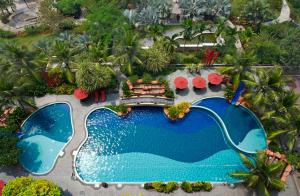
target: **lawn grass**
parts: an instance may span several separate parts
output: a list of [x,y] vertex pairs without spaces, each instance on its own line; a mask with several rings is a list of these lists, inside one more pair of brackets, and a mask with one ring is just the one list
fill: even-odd
[[15,38],[6,39],[4,38],[0,38],[0,42],[14,42],[18,45],[24,45],[30,48],[31,48],[37,43],[42,40],[46,39],[50,39],[54,37],[54,35],[52,34],[39,34],[35,35],[22,35],[18,36]]

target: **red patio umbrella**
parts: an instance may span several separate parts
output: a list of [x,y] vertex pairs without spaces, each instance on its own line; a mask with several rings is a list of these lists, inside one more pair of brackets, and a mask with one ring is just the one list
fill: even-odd
[[183,89],[187,88],[188,84],[188,80],[184,77],[177,77],[176,79],[175,77],[174,84],[177,89]]
[[80,88],[77,88],[76,90],[75,88],[74,95],[77,99],[82,100],[88,97],[89,96],[88,92]]
[[0,196],[2,196],[2,191],[5,185],[5,182],[2,180],[0,180]]
[[219,74],[215,73],[211,73],[208,75],[208,79],[209,83],[214,84],[212,85],[217,85],[221,84],[223,80],[223,76]]
[[193,79],[193,84],[195,88],[197,88],[201,89],[206,87],[206,80],[203,78],[199,76],[194,78]]

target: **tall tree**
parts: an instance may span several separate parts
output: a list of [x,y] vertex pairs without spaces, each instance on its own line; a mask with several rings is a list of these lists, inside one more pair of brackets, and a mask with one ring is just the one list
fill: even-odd
[[117,45],[116,52],[116,57],[115,61],[119,64],[124,67],[125,65],[125,69],[130,76],[133,72],[133,66],[136,64],[140,65],[143,63],[142,62],[139,57],[138,52],[139,48],[138,35],[133,32],[133,31],[129,29],[123,28],[122,31],[122,36]]

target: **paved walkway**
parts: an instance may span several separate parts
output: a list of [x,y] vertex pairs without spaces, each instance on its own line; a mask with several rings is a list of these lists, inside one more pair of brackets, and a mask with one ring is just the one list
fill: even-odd
[[[197,76],[199,76],[199,74],[192,74],[186,69],[184,70],[178,70],[170,74],[167,78],[171,88],[175,91],[174,81],[176,77],[182,76],[188,79],[189,84],[187,89],[179,91],[175,93],[175,103],[180,103],[178,102],[186,101],[193,102],[205,97],[218,96],[223,96],[224,94],[224,86],[221,85],[216,87],[208,87],[207,85],[207,88],[202,90],[194,90],[193,87],[192,79]],[[203,69],[200,76],[206,79],[207,83],[208,81],[208,73],[212,73],[217,71],[214,69]]]

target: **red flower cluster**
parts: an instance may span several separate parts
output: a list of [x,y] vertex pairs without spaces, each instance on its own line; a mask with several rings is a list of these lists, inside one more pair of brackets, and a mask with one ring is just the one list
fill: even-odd
[[47,72],[42,72],[41,74],[43,79],[47,84],[48,87],[56,87],[62,84],[63,82],[59,75],[57,74],[49,75],[49,73]]

